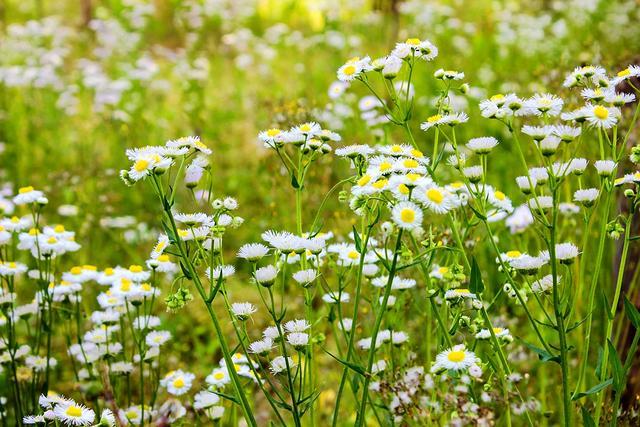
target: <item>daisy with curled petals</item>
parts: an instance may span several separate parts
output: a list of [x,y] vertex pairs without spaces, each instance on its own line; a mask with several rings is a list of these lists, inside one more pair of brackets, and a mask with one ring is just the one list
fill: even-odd
[[581,204],[586,207],[590,207],[594,204],[600,193],[599,189],[595,188],[590,188],[586,189],[580,189],[575,191],[573,198],[573,200]]
[[438,214],[444,214],[451,210],[455,205],[452,200],[452,195],[446,190],[437,186],[433,186],[425,189],[420,189],[414,192],[415,197],[418,202],[431,211]]
[[241,321],[247,320],[251,315],[257,311],[256,307],[252,304],[248,302],[241,303],[233,303],[231,306],[231,310],[234,315]]
[[484,155],[490,153],[492,149],[496,147],[499,143],[497,139],[493,137],[480,137],[478,138],[474,138],[469,140],[466,146],[468,149],[479,155]]
[[263,244],[257,243],[249,243],[251,244],[246,244],[240,247],[238,251],[237,256],[239,258],[245,259],[251,262],[255,262],[259,260],[268,254],[269,248]]
[[183,213],[174,213],[174,219],[188,227],[200,226],[205,225],[211,225],[213,221],[211,217],[203,213],[193,213],[189,214]]
[[478,364],[479,360],[474,352],[467,350],[464,344],[460,344],[443,351],[436,356],[436,361],[432,367],[430,372],[438,372],[443,370],[460,371],[469,369],[470,367]]
[[84,426],[92,424],[95,419],[95,412],[83,405],[79,404],[72,400],[66,400],[55,405],[53,412],[57,420],[61,421],[64,425],[71,426]]
[[423,212],[416,204],[409,201],[405,201],[397,204],[394,207],[392,211],[392,219],[397,226],[405,230],[412,230],[422,225]]

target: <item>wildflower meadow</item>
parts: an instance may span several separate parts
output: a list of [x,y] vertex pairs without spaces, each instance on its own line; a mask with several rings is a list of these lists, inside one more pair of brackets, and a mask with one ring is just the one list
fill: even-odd
[[3,0],[0,4],[0,418],[1,426],[234,426],[640,426],[640,8],[638,0],[84,0]]

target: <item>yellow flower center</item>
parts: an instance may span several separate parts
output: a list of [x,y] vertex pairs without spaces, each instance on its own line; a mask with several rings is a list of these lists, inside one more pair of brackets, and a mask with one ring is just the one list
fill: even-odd
[[458,181],[454,182],[451,185],[452,188],[457,189],[461,188],[464,184],[462,182]]
[[167,262],[169,261],[169,257],[170,256],[162,254],[164,255],[161,255],[156,259],[160,262]]
[[629,68],[622,70],[619,72],[617,74],[618,77],[624,77],[629,76],[631,72]]
[[383,188],[387,185],[388,181],[389,180],[383,179],[372,184],[373,187],[377,189],[381,189]]
[[107,276],[110,276],[114,274],[114,269],[109,267],[104,270],[104,274]]
[[418,180],[421,176],[418,174],[414,173],[410,173],[406,175],[406,177],[409,181],[414,182]]
[[71,417],[80,417],[82,414],[82,408],[72,405],[66,409],[65,414]]
[[63,225],[59,224],[54,227],[54,231],[57,233],[61,233],[65,231],[65,229]]
[[152,290],[152,289],[151,285],[147,283],[143,283],[141,286],[142,290],[147,291],[147,292]]
[[57,241],[57,240],[54,236],[50,237],[47,241],[47,243],[52,244],[56,243]]
[[401,184],[398,186],[398,190],[401,194],[408,195],[410,192],[409,188],[404,184]]
[[452,362],[457,363],[464,361],[466,356],[464,351],[456,350],[457,351],[452,351],[447,354],[447,356],[448,360]]
[[406,223],[413,223],[415,220],[415,211],[411,209],[407,208],[405,208],[401,210],[400,215],[401,220]]
[[214,378],[217,380],[221,380],[225,378],[225,377],[224,373],[220,372],[216,372],[214,375]]
[[129,271],[134,273],[138,273],[143,271],[143,270],[142,266],[138,265],[132,265],[129,267]]
[[495,94],[497,95],[493,95],[490,99],[492,101],[499,101],[504,99],[504,95],[502,94]]
[[71,268],[70,272],[74,275],[80,275],[82,272],[82,268],[78,266]]
[[436,122],[442,118],[442,116],[438,114],[436,115],[434,115],[427,118],[427,122],[429,123],[433,123]]
[[521,252],[516,250],[511,250],[513,251],[509,251],[506,253],[507,257],[512,258],[516,258],[521,256]]
[[496,199],[500,200],[501,201],[505,200],[506,197],[504,193],[500,191],[495,191],[494,195]]
[[139,159],[141,160],[137,160],[134,164],[134,167],[135,171],[139,172],[143,172],[144,171],[148,168],[150,162],[144,159]]
[[401,146],[396,144],[391,147],[391,151],[395,153],[399,153],[402,152],[402,148]]
[[276,128],[270,128],[272,129],[268,129],[267,132],[266,132],[269,137],[274,137],[281,133],[281,130]]
[[409,168],[415,168],[418,166],[418,162],[416,160],[410,159],[405,159],[403,162],[404,167]]
[[121,291],[127,292],[130,290],[132,282],[130,280],[122,278],[120,287]]
[[421,42],[421,40],[417,38],[408,38],[405,43],[409,45],[419,45]]
[[380,171],[383,172],[384,172],[392,168],[392,164],[388,162],[384,161],[386,162],[382,162],[379,166]]
[[34,187],[30,186],[25,187],[19,188],[18,192],[19,194],[23,194],[28,193],[34,190]]
[[493,330],[494,333],[498,334],[502,332],[503,330],[503,328],[498,327],[494,327]]
[[463,294],[468,294],[470,293],[469,289],[463,288],[462,288],[455,289],[454,293],[465,295]]
[[608,118],[609,114],[609,110],[605,107],[599,105],[595,107],[594,106],[593,112],[596,117],[603,120]]
[[183,388],[185,385],[185,383],[182,377],[178,377],[180,378],[176,378],[173,382],[173,386],[176,388]]
[[357,182],[358,186],[364,186],[370,182],[371,178],[371,176],[369,175],[363,175]]
[[359,253],[357,251],[353,250],[347,254],[348,258],[353,259],[357,259],[359,257]]
[[410,153],[415,157],[421,158],[425,156],[424,155],[421,151],[416,149],[412,149]]
[[16,216],[14,216],[11,218],[11,222],[14,223],[18,223],[20,219]]
[[[38,234],[38,230],[35,228],[31,228],[29,231],[29,235],[34,236]],[[3,229],[4,231],[4,228]]]
[[350,76],[356,73],[356,67],[352,65],[346,65],[348,66],[344,67],[343,72],[345,75]]
[[444,198],[444,196],[440,190],[434,188],[430,188],[432,189],[427,190],[426,194],[429,200],[437,204],[439,204],[443,202]]
[[439,269],[438,270],[440,274],[444,274],[448,273],[449,269],[448,267],[439,267]]

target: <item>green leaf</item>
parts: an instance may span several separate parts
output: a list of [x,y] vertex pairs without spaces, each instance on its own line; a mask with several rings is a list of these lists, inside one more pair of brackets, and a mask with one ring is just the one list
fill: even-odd
[[581,410],[583,422],[584,427],[596,427],[595,421],[593,419],[586,408],[584,406],[580,408],[582,409]]
[[475,294],[479,294],[483,292],[484,288],[484,285],[482,280],[481,273],[476,260],[474,256],[472,259],[472,264],[470,278],[470,291]]
[[620,393],[624,385],[624,370],[618,354],[616,349],[610,339],[608,339],[607,342],[609,350],[609,361],[611,365],[612,369],[613,379],[613,387],[616,393]]
[[478,218],[483,221],[487,220],[487,218],[486,216],[482,214],[477,210],[469,203],[467,206],[471,209]]
[[531,350],[537,354],[538,354],[539,359],[546,362],[547,361],[551,361],[555,362],[559,364],[560,362],[560,358],[559,356],[555,356],[550,353],[544,349],[538,347],[524,341],[522,342]]
[[640,329],[640,313],[631,301],[625,296],[624,300],[624,304],[625,312],[627,316],[633,325],[636,330]]
[[356,249],[359,252],[357,253],[362,253],[362,244],[361,239],[355,227],[355,226],[352,227],[353,233],[353,235],[355,243]]
[[587,390],[583,392],[580,392],[576,394],[572,397],[572,401],[575,401],[587,396],[598,393],[600,391],[604,389],[613,383],[613,378],[611,378],[607,380],[598,384]]
[[182,271],[184,275],[188,280],[192,280],[193,278],[189,271],[188,270],[185,266],[182,261],[179,261],[180,266]]
[[367,375],[365,369],[361,366],[357,364],[344,360],[330,353],[330,352],[323,348],[323,351],[326,353],[341,364],[349,368],[362,376],[366,376]]

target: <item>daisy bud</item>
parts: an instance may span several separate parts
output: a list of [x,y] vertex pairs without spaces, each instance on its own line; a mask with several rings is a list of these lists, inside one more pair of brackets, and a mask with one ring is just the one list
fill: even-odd
[[631,199],[635,197],[635,193],[633,189],[626,189],[624,192],[625,197]]
[[220,209],[221,209],[225,206],[224,205],[223,201],[219,199],[215,199],[212,203],[212,207],[217,210]]
[[461,85],[459,89],[461,93],[465,94],[468,93],[469,89],[470,88],[468,83],[463,83],[465,84]]
[[48,204],[49,202],[49,200],[47,198],[43,196],[44,197],[39,197],[36,201],[37,204],[41,206],[44,206]]

